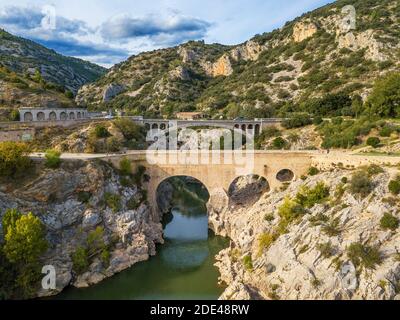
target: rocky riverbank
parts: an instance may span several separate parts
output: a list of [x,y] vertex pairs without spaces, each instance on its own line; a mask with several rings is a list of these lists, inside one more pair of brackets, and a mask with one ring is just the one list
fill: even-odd
[[[279,190],[273,190],[262,195],[256,203],[247,204],[243,201],[238,205],[222,189],[213,191],[208,205],[210,226],[218,235],[227,236],[231,239],[230,247],[220,252],[217,257],[217,265],[221,274],[220,280],[229,285],[220,299],[400,299],[400,235],[398,231],[399,207],[398,196],[391,193],[388,188],[389,182],[396,179],[399,170],[394,167],[379,168],[373,167],[361,169],[366,178],[358,185],[361,189],[357,189],[357,181],[352,182],[355,169],[337,168],[295,181]],[[295,199],[302,199],[298,195],[301,190],[311,190],[322,180],[329,191],[329,196],[325,200],[303,209],[294,204]],[[284,205],[299,214],[283,231],[279,229],[285,217]],[[391,216],[392,225],[388,229],[387,216]],[[317,197],[315,191],[313,197]]]
[[[141,189],[127,177],[123,177],[113,168],[105,162],[91,161],[64,161],[59,169],[45,169],[42,164],[37,164],[37,174],[26,181],[5,183],[0,186],[0,215],[4,214],[5,210],[9,208],[17,208],[22,212],[31,212],[40,218],[46,228],[49,248],[42,260],[42,265],[54,265],[56,272],[56,290],[39,290],[37,296],[46,296],[56,294],[68,286],[85,287],[99,282],[106,278],[127,268],[140,261],[146,260],[156,252],[155,247],[157,243],[162,243],[162,225],[157,221],[153,221],[149,206]],[[87,246],[88,238],[95,230],[100,231],[101,240],[108,249],[106,257],[94,254],[89,257],[89,266],[79,273],[75,270],[72,257],[78,249]]]

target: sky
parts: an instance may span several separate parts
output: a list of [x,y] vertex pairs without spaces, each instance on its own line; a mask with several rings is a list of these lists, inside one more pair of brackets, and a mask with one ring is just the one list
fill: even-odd
[[287,22],[304,13],[334,1],[332,0],[140,0],[55,0],[51,1],[39,0],[0,0],[0,27],[13,34],[33,40],[62,54],[76,57],[109,67],[124,60],[130,56],[145,51],[174,46],[192,40],[203,40],[207,43],[219,43],[229,45],[239,44],[249,39],[256,34],[260,34],[281,27]]

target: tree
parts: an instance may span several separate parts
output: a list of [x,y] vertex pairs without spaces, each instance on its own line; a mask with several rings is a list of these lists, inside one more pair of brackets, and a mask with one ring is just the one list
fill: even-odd
[[10,121],[19,121],[20,119],[20,114],[18,110],[12,110],[9,115],[9,117],[8,117]]
[[[4,241],[3,252],[6,259],[9,264],[9,269],[8,273],[15,273],[15,290],[14,294],[19,297],[28,298],[33,296],[37,289],[38,282],[40,279],[40,269],[39,260],[42,254],[47,250],[48,244],[45,238],[45,228],[39,218],[30,213],[23,215],[15,210],[8,210],[2,219],[4,235]],[[14,287],[13,289],[9,291],[14,291]]]
[[128,176],[132,174],[132,169],[131,162],[125,157],[120,160],[120,171],[122,175]]
[[142,128],[134,123],[133,122],[132,120],[124,118],[120,118],[113,121],[116,127],[120,130],[123,135],[125,139],[130,140],[135,139],[133,140],[139,141],[144,140],[145,135]]
[[97,138],[106,138],[110,136],[110,134],[108,130],[102,125],[96,125],[95,130],[95,134]]
[[369,137],[366,142],[368,146],[370,146],[374,148],[377,148],[378,147],[380,143],[380,139],[377,137]]
[[234,119],[238,117],[240,115],[241,109],[239,105],[233,102],[230,102],[225,108],[226,111],[227,109],[226,116],[229,119]]
[[54,169],[59,167],[61,163],[61,161],[60,157],[61,153],[59,151],[52,149],[48,149],[50,150],[47,150],[45,155],[46,159],[46,166]]
[[31,166],[31,161],[28,156],[29,152],[29,149],[26,144],[17,142],[0,142],[0,176],[13,177],[21,174],[26,172],[26,170]]
[[[3,250],[8,260],[13,263],[22,264],[33,263],[37,262],[39,258],[47,249],[48,244],[45,238],[45,230],[44,226],[38,217],[34,216],[31,212],[30,214],[22,215],[16,220],[11,220],[12,222],[7,225],[7,232],[4,237],[5,238],[5,242]],[[18,214],[11,214],[14,218],[18,216]]]
[[356,118],[364,111],[364,104],[361,96],[360,95],[356,95],[352,97],[352,100],[351,109],[354,114]]
[[374,115],[382,117],[400,117],[400,73],[392,73],[378,80],[377,80],[373,88],[372,92],[367,101],[369,108],[369,112]]
[[298,128],[308,125],[312,124],[312,120],[308,114],[295,114],[290,117],[290,118],[283,121],[282,126],[287,129]]

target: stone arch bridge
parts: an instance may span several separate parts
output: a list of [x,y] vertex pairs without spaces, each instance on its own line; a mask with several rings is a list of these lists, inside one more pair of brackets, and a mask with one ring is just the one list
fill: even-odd
[[[118,168],[121,159],[125,157],[131,161],[133,170],[141,166],[146,167],[146,174],[151,178],[144,185],[148,192],[148,199],[153,211],[154,216],[158,216],[158,211],[156,199],[157,189],[160,184],[165,180],[171,177],[178,176],[187,176],[195,178],[204,184],[211,196],[214,191],[223,189],[227,193],[232,182],[238,177],[252,174],[257,175],[266,179],[271,190],[280,187],[282,183],[297,179],[308,172],[308,170],[312,164],[313,153],[304,151],[240,151],[206,151],[191,152],[189,156],[182,156],[182,151],[159,151],[156,156],[155,151],[148,152],[144,151],[133,151],[123,155],[111,155],[105,158]],[[219,154],[213,158],[215,152]]]

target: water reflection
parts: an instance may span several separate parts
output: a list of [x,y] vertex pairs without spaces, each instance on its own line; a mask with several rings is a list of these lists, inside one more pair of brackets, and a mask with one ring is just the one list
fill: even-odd
[[170,215],[165,215],[164,226],[164,232],[165,244],[158,247],[156,256],[147,261],[135,265],[130,269],[103,281],[99,284],[86,289],[71,288],[59,295],[57,299],[217,299],[224,289],[217,285],[218,271],[213,265],[215,254],[227,246],[227,240],[214,235],[208,228],[208,218],[204,203],[203,205],[183,199],[172,211]]

